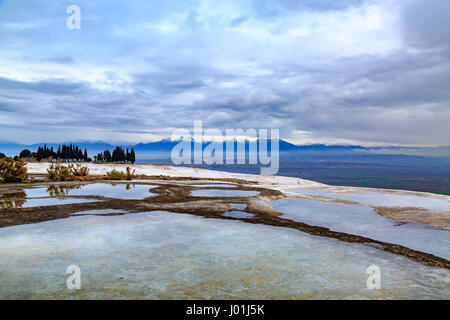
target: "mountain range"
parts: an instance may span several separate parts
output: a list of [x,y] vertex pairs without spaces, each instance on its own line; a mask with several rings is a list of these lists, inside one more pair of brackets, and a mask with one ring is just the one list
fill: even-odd
[[[426,156],[437,157],[450,157],[450,146],[436,147],[400,147],[394,146],[372,147],[365,147],[357,145],[326,145],[322,144],[300,145],[296,145],[283,140],[279,140],[279,144],[280,158],[290,158],[294,159],[299,157],[324,156],[324,157],[331,156],[335,157],[352,155],[357,156],[384,155]],[[52,147],[56,150],[59,145],[72,143],[77,145],[83,149],[87,149],[90,157],[107,149],[112,151],[116,145],[99,141],[93,142],[79,141],[81,142],[53,143],[41,143],[29,145],[19,144],[8,142],[0,142],[0,152],[10,156],[18,155],[22,149],[27,149],[33,152],[40,146],[46,145]],[[126,148],[135,149],[137,159],[169,159],[172,149],[181,141],[161,140],[156,142],[142,143],[131,145],[120,145]],[[270,151],[271,142],[267,141],[268,150]],[[203,142],[203,148],[210,143],[208,142]],[[191,142],[192,151],[195,143]],[[225,151],[225,142],[222,149]],[[236,141],[234,141],[235,147],[236,150]],[[248,150],[248,144],[245,149]]]

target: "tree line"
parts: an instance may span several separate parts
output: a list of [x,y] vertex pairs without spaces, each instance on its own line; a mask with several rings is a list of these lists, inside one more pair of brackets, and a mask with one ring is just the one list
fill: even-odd
[[126,151],[121,147],[117,147],[113,150],[112,154],[109,150],[106,150],[102,153],[97,154],[97,155],[93,157],[96,162],[117,162],[130,163],[134,164],[136,160],[134,148],[131,148],[131,152],[127,147]]
[[[38,147],[37,152],[32,152],[27,149],[21,151],[19,158],[34,158],[38,161],[49,158],[54,159],[58,159],[64,161],[91,162],[92,160],[88,155],[87,149],[83,149],[76,145],[71,144],[69,145],[60,145],[55,153],[54,147],[47,147],[47,145],[41,146]],[[111,162],[134,163],[136,159],[134,148],[124,150],[123,148],[118,146],[112,151],[106,150],[93,157],[95,162]]]
[[[58,146],[56,153],[52,147],[48,148],[45,144],[43,147],[39,147],[34,157],[39,161],[46,158],[59,159],[65,161],[83,161],[88,162],[92,161],[88,156],[87,149],[82,150],[79,146],[71,144],[67,145]],[[29,152],[29,150],[23,150],[20,155],[20,157],[33,157],[33,153]]]

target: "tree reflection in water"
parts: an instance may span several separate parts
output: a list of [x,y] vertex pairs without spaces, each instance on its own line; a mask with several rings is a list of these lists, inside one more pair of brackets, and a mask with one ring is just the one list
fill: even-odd
[[26,193],[23,191],[19,192],[11,193],[6,193],[1,196],[0,207],[5,209],[8,208],[21,208],[26,202]]
[[47,191],[48,192],[50,197],[61,197],[69,195],[70,190],[82,189],[81,188],[86,185],[82,185],[65,186],[59,185],[52,185],[48,186]]

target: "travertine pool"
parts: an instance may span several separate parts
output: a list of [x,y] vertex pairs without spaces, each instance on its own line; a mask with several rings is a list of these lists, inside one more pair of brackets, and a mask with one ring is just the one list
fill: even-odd
[[283,213],[282,218],[290,219],[295,221],[302,222],[315,226],[321,226],[336,231],[349,233],[371,238],[380,241],[403,245],[410,248],[442,257],[446,259],[450,259],[450,231],[438,229],[430,226],[413,223],[403,223],[375,214],[372,208],[366,206],[354,205],[320,201],[300,198],[286,198],[272,202],[276,210]]
[[[445,269],[431,267],[360,244],[343,243],[337,240],[309,235],[292,229],[253,224],[231,220],[208,219],[190,215],[156,211],[116,216],[75,216],[64,219],[0,229],[0,299],[334,299],[450,299],[450,272]],[[69,290],[66,285],[67,278],[66,269],[72,265],[80,266],[81,273],[81,290]],[[378,265],[381,270],[381,290],[369,290],[366,285],[368,276],[367,267],[371,265]]]

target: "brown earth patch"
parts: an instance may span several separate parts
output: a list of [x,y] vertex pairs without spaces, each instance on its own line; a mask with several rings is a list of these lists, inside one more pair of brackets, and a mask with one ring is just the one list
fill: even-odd
[[409,207],[405,208],[395,207],[373,207],[375,213],[391,219],[403,222],[410,222],[422,224],[426,224],[438,228],[442,229],[446,229],[450,228],[450,212],[433,211],[423,208]]

